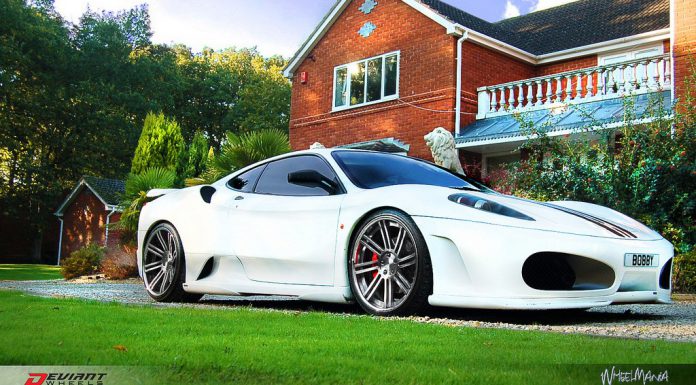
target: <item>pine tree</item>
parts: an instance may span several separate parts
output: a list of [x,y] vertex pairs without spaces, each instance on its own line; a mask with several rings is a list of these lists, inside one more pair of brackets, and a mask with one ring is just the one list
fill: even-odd
[[176,172],[179,165],[182,154],[185,150],[185,146],[180,126],[175,120],[166,118],[163,113],[155,114],[149,112],[145,119],[142,132],[138,143],[132,163],[131,173],[137,175],[141,174],[146,170],[150,168],[162,168]]

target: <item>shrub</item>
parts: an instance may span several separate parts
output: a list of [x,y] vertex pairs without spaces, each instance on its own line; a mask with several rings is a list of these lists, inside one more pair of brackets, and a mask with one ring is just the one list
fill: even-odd
[[61,273],[65,279],[71,279],[85,275],[93,274],[98,272],[100,262],[104,255],[104,249],[96,244],[90,244],[82,248],[71,253],[69,257],[61,261]]
[[100,271],[109,279],[115,280],[136,277],[138,274],[136,258],[136,251],[134,247],[126,245],[121,245],[108,248],[104,257],[101,263],[101,267]]
[[674,258],[673,277],[673,290],[684,293],[696,293],[696,249],[689,252],[678,255]]

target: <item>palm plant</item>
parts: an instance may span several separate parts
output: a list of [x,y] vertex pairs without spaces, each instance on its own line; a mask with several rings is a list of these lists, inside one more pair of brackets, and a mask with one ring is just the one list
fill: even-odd
[[247,132],[241,135],[236,135],[231,132],[226,132],[226,138],[221,147],[219,153],[212,157],[205,172],[198,178],[187,179],[185,183],[189,186],[203,184],[208,184],[213,182],[236,170],[271,157],[286,153],[291,150],[287,134],[281,130],[273,129]]
[[114,224],[115,229],[122,231],[122,235],[121,239],[127,242],[132,241],[138,226],[138,221],[141,209],[148,199],[146,194],[150,190],[160,188],[170,188],[175,185],[176,175],[173,171],[163,168],[150,168],[145,170],[142,174],[132,174],[127,178],[125,186],[125,192],[119,205],[124,209],[119,221]]

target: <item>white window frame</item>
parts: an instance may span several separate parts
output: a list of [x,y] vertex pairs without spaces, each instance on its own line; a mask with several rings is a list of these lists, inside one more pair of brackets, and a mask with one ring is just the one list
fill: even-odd
[[[332,112],[340,111],[367,106],[379,103],[395,100],[399,98],[400,88],[400,50],[391,52],[359,60],[350,63],[344,64],[334,67],[332,93]],[[381,94],[381,98],[373,101],[350,105],[351,95],[351,79],[352,77],[351,68],[360,63],[365,63],[365,77],[364,94],[367,99],[367,88],[368,84],[367,79],[368,74],[367,67],[367,62],[378,58],[382,58],[382,71]],[[386,57],[396,55],[396,91],[394,95],[384,96],[385,81]],[[346,80],[347,84],[346,105],[336,107],[336,88],[337,72],[342,69],[346,69]]]

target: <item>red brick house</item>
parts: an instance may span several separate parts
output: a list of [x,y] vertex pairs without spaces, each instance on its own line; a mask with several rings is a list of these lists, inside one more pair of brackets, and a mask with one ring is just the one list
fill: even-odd
[[67,257],[72,252],[89,244],[94,243],[105,246],[117,245],[119,241],[119,233],[109,228],[109,224],[117,222],[121,214],[121,210],[118,206],[120,197],[125,191],[125,185],[123,181],[110,179],[99,178],[91,176],[83,176],[54,214],[58,217],[60,224],[58,247],[58,261],[63,257]]
[[528,112],[537,123],[554,119],[554,128],[549,135],[564,135],[588,124],[586,116],[570,106],[578,105],[608,127],[623,114],[622,97],[635,97],[637,120],[644,113],[649,99],[670,106],[683,91],[683,82],[688,70],[688,56],[696,52],[696,7],[691,0],[583,0],[494,23],[487,22],[439,0],[339,0],[291,60],[284,73],[293,83],[290,122],[290,139],[293,149],[305,149],[315,142],[331,147],[383,148],[427,159],[432,157],[422,137],[440,125],[454,133],[460,156],[465,162],[482,164],[483,172],[499,163],[519,158],[518,146],[527,138],[514,117],[517,112]]

